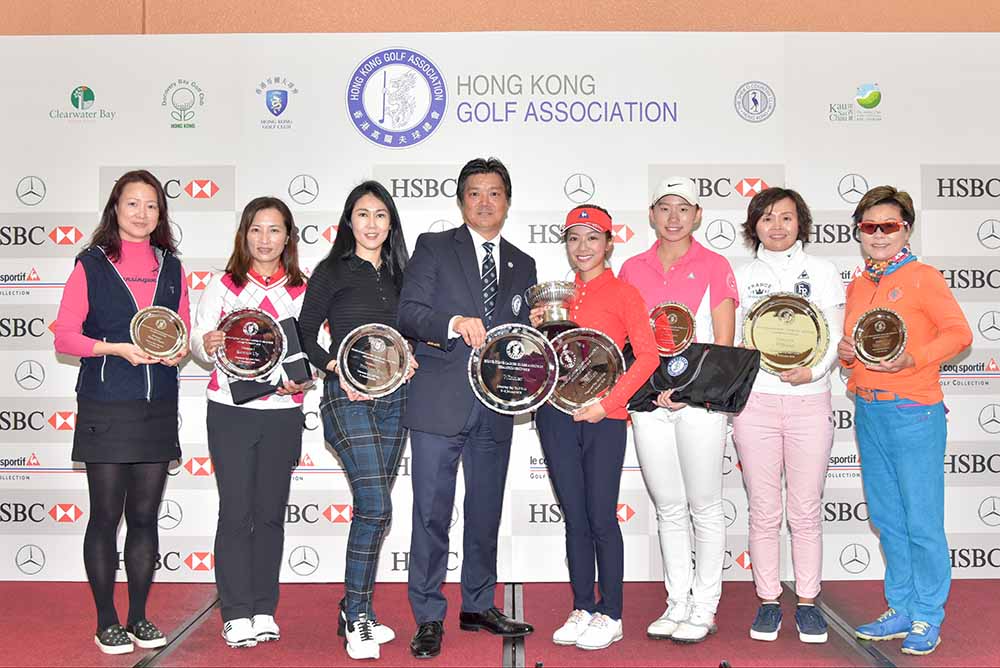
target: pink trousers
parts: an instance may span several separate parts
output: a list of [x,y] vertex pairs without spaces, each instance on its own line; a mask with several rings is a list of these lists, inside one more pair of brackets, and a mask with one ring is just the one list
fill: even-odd
[[821,501],[834,431],[830,392],[803,396],[768,394],[753,392],[743,412],[734,418],[734,438],[749,498],[749,547],[756,590],[761,600],[777,599],[781,594],[779,537],[782,520],[782,471],[787,485],[787,517],[792,539],[792,554],[797,596],[811,599],[820,593],[822,565],[822,532]]

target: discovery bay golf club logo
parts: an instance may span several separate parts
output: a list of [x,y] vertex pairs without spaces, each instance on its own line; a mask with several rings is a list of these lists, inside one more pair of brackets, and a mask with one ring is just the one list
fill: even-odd
[[863,122],[882,121],[882,112],[876,108],[882,103],[882,92],[878,83],[863,83],[857,86],[853,102],[829,103],[828,114],[829,120],[835,122],[851,122],[858,121]]
[[161,106],[169,110],[171,122],[170,127],[176,129],[191,129],[196,127],[196,120],[197,112],[205,105],[205,94],[197,82],[180,78],[170,83],[164,90],[161,100]]
[[390,48],[375,53],[364,59],[351,76],[347,91],[348,112],[357,130],[370,141],[383,147],[402,148],[421,143],[437,130],[444,116],[447,105],[447,92],[444,77],[434,63],[421,53],[406,48]]

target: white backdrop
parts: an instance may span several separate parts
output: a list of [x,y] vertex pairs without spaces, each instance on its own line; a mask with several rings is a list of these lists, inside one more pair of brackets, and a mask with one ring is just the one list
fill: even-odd
[[[396,197],[411,249],[418,234],[460,223],[453,195],[459,167],[471,157],[497,155],[512,171],[514,195],[504,235],[537,259],[541,278],[562,278],[569,270],[556,234],[566,209],[587,201],[610,208],[616,223],[615,268],[654,241],[645,216],[651,186],[668,174],[696,177],[706,211],[697,238],[741,264],[749,256],[737,237],[749,197],[766,185],[785,185],[800,190],[816,214],[813,252],[832,258],[848,282],[861,264],[848,216],[868,185],[891,183],[911,192],[918,209],[915,252],[943,271],[974,328],[974,346],[941,374],[949,409],[946,516],[956,578],[1000,576],[1000,453],[1000,265],[1000,145],[995,126],[1000,74],[1000,38],[990,35],[476,33],[472,34],[53,37],[0,39],[1,83],[7,99],[0,127],[4,157],[0,173],[0,579],[84,580],[80,546],[88,515],[85,475],[69,459],[74,423],[76,362],[54,355],[51,328],[72,259],[92,232],[113,180],[128,168],[148,167],[165,183],[194,302],[209,275],[223,268],[240,210],[253,197],[269,193],[286,199],[301,226],[303,263],[310,268],[328,252],[344,197],[353,185],[366,178],[380,179]],[[161,581],[212,581],[217,496],[204,430],[206,370],[189,361],[181,370],[182,461],[172,470],[161,511]],[[293,477],[282,578],[286,581],[341,581],[351,497],[342,469],[323,442],[315,391],[308,396],[304,457]],[[566,580],[562,523],[535,434],[525,421],[516,428],[500,542],[500,578],[507,581]],[[838,378],[834,398],[836,434],[824,504],[826,579],[881,578],[884,569],[862,496],[851,405]],[[627,580],[661,578],[655,520],[631,446],[622,475],[619,515],[625,537]],[[750,580],[746,499],[734,450],[729,444],[724,479],[728,527],[727,579]],[[393,494],[396,518],[383,550],[379,579],[406,581],[411,493],[408,455]],[[460,484],[454,518],[449,580],[459,577],[462,521]],[[786,540],[784,576],[792,577]]]

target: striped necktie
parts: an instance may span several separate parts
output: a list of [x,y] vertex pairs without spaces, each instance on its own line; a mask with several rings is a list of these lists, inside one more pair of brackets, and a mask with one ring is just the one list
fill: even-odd
[[487,323],[491,322],[496,305],[498,281],[497,269],[492,252],[495,244],[492,242],[484,242],[483,246],[485,253],[482,264],[481,280],[485,317]]

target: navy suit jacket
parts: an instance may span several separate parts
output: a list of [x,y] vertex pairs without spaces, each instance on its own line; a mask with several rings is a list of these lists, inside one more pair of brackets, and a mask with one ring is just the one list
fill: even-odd
[[[419,235],[413,255],[406,266],[398,311],[399,327],[403,335],[417,341],[415,351],[419,368],[409,384],[404,424],[408,428],[444,436],[455,436],[461,431],[477,401],[468,380],[468,360],[472,349],[460,338],[448,339],[448,324],[454,315],[485,318],[481,287],[481,275],[473,239],[467,227],[463,225],[454,229]],[[487,327],[510,323],[529,324],[529,307],[524,298],[525,291],[537,282],[535,261],[501,237],[498,261],[500,284],[492,322]],[[510,439],[513,425],[513,417],[490,411],[495,439]]]

